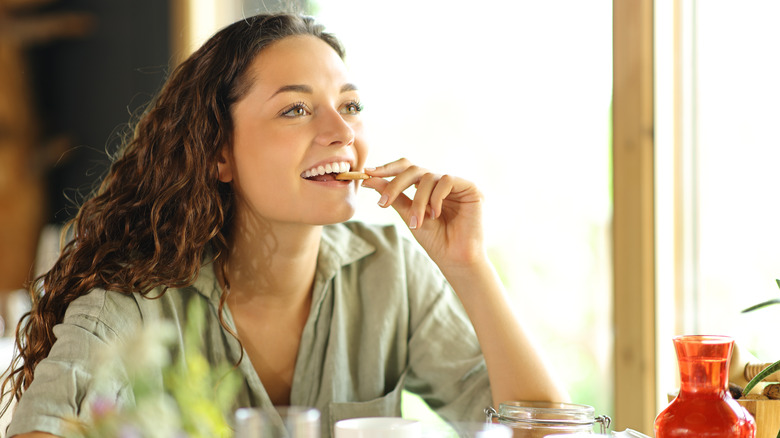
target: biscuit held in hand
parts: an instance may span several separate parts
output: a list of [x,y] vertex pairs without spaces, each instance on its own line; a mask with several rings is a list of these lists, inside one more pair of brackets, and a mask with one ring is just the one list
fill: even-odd
[[334,175],[336,180],[363,180],[371,178],[371,176],[361,172],[345,172]]

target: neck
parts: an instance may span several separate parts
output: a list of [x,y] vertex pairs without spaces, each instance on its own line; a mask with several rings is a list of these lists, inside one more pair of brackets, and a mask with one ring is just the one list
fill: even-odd
[[237,223],[232,234],[230,255],[226,268],[231,291],[230,300],[237,304],[251,301],[257,303],[261,302],[268,307],[289,307],[308,300],[313,282],[319,248],[322,226],[270,223],[265,222],[247,226],[245,220],[243,224]]

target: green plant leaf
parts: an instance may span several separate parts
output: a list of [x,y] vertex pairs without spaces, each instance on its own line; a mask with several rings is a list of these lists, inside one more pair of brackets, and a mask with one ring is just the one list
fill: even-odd
[[772,299],[752,306],[745,309],[740,312],[742,313],[746,313],[771,305],[776,304],[780,304],[780,299]]
[[763,380],[763,379],[777,371],[780,370],[780,360],[779,360],[763,370],[759,373],[752,379],[748,383],[745,387],[742,393],[744,395],[748,394],[753,388],[757,384]]
[[[775,304],[780,304],[780,299],[772,299],[752,306],[745,309],[740,312],[742,313],[747,313],[767,306]],[[776,279],[776,283],[780,289],[780,279]]]

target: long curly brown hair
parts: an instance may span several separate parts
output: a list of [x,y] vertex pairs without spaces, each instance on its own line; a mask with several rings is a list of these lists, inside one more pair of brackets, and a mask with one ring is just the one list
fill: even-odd
[[[55,340],[52,327],[61,322],[70,303],[95,288],[147,295],[155,288],[179,288],[194,283],[204,262],[215,262],[225,279],[233,196],[230,185],[218,182],[217,160],[222,147],[231,147],[232,129],[231,108],[248,91],[253,79],[247,72],[251,63],[266,46],[285,37],[296,35],[312,35],[328,43],[343,60],[345,52],[338,40],[309,17],[274,13],[243,19],[218,32],[174,71],[156,98],[139,119],[133,132],[115,158],[107,175],[93,196],[84,203],[70,225],[74,237],[65,245],[54,267],[29,285],[33,308],[22,319],[16,329],[16,353],[2,386],[3,394],[11,392],[17,400],[33,381],[35,368],[49,353]],[[221,306],[227,296],[223,290]]]

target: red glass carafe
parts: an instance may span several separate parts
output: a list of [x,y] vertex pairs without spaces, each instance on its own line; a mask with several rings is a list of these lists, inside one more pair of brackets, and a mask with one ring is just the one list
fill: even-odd
[[675,438],[686,437],[709,438],[754,438],[756,434],[756,425],[751,415],[733,399],[727,389],[729,362],[733,346],[733,340],[725,336],[698,336],[681,336],[673,338],[680,370],[681,386],[678,395],[656,418],[654,427],[656,438]]

